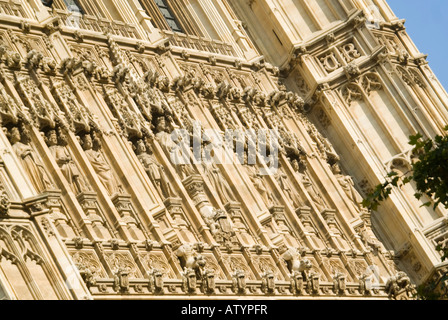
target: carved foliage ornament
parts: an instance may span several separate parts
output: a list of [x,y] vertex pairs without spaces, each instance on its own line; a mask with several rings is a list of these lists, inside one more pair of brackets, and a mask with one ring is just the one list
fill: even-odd
[[30,118],[33,119],[33,124],[37,127],[41,129],[48,128],[54,128],[56,124],[57,112],[54,107],[44,96],[34,81],[28,76],[21,76],[17,78],[16,84],[23,99],[24,99],[29,108]]
[[71,129],[76,133],[82,131],[89,132],[91,128],[89,127],[92,123],[94,127],[98,127],[94,120],[94,117],[88,109],[83,105],[79,102],[72,89],[67,85],[62,82],[57,82],[52,84],[52,92],[56,100],[63,112]]
[[8,193],[6,191],[2,184],[0,184],[0,216],[5,216],[8,214],[11,204]]
[[427,87],[421,75],[421,72],[417,69],[408,67],[400,66],[396,66],[396,69],[401,76],[403,80],[407,85],[412,86],[416,85],[422,88],[423,88]]
[[354,80],[345,86],[342,90],[342,94],[346,102],[349,106],[355,101],[361,100],[370,95],[372,91],[381,90],[383,86],[382,85],[379,75],[373,72],[372,73],[368,73]]

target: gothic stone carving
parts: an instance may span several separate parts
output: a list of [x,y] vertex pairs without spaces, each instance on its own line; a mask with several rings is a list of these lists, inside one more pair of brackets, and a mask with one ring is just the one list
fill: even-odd
[[87,157],[94,169],[97,175],[110,195],[113,195],[120,192],[119,182],[116,179],[109,164],[106,161],[101,151],[101,142],[95,131],[91,134],[85,134],[82,138],[81,142],[85,153]]
[[50,151],[64,176],[69,184],[72,185],[77,194],[87,191],[87,192],[91,190],[82,174],[73,160],[67,148],[67,140],[65,135],[59,128],[59,136],[55,130],[51,130],[47,132],[46,137],[47,144],[50,150]]
[[8,134],[12,147],[20,161],[21,161],[26,172],[35,189],[41,192],[47,189],[52,189],[54,188],[44,168],[38,159],[34,151],[28,143],[27,138],[26,127],[22,124],[22,132],[26,133],[22,135],[18,127],[12,127]]
[[415,286],[411,284],[409,277],[403,272],[399,272],[388,279],[386,283],[385,289],[391,299],[398,300],[407,300],[412,299],[416,292]]
[[149,288],[150,292],[152,292],[156,294],[160,294],[163,293],[163,288],[164,284],[163,275],[162,271],[158,269],[152,269],[149,273]]

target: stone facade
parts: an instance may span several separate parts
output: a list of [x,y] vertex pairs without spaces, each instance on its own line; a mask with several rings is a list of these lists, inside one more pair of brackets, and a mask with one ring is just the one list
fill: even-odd
[[[446,210],[422,207],[414,198],[412,186],[394,191],[391,198],[376,212],[368,212],[359,204],[363,197],[390,169],[405,171],[413,157],[407,136],[419,132],[429,136],[440,134],[447,123],[448,96],[405,31],[404,22],[394,15],[384,0],[286,1],[246,0],[122,0],[0,0],[0,160],[0,216],[0,295],[5,299],[114,299],[118,297],[146,299],[237,298],[243,295],[252,299],[281,298],[410,299],[416,286],[445,270],[435,246],[446,239],[447,229]],[[278,147],[278,170],[265,176],[271,165],[258,153],[256,164],[245,158],[226,164],[194,162],[187,164],[174,163],[170,153],[175,145],[170,132],[183,128],[191,140],[198,125],[223,135],[226,129],[277,129],[278,144],[264,144],[271,151]],[[198,147],[209,148],[209,141],[201,141]],[[192,160],[194,150],[186,150],[186,156]],[[250,145],[249,139],[235,142]]]

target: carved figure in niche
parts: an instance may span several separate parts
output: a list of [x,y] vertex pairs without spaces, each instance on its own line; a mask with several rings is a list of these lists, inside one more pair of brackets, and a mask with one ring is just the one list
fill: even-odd
[[173,164],[180,164],[185,162],[182,158],[178,151],[186,151],[184,150],[179,150],[179,145],[174,140],[170,130],[172,130],[171,125],[169,125],[164,117],[159,117],[157,120],[156,130],[157,134],[156,133],[156,138],[160,143],[162,147],[170,159]]
[[156,186],[164,197],[178,197],[165,173],[164,168],[157,160],[151,149],[145,143],[142,139],[137,141],[136,152],[138,158],[142,164],[146,172],[151,180]]
[[28,52],[27,57],[27,63],[30,69],[36,69],[40,67],[43,59],[44,58],[43,54],[39,52],[36,50],[32,50]]
[[356,229],[355,229],[360,236],[365,246],[371,248],[375,251],[385,251],[386,249],[384,246],[378,239],[375,235],[372,229],[372,226],[370,212],[366,211],[360,215],[363,221],[362,225]]
[[341,173],[341,170],[338,164],[334,164],[332,167],[332,170],[336,178],[348,197],[353,203],[355,207],[358,211],[363,211],[364,209],[361,204],[363,200],[359,193],[357,191],[354,186],[354,182],[350,176],[346,176]]
[[49,130],[46,135],[46,141],[53,156],[69,184],[73,186],[76,193],[79,193],[91,191],[89,186],[72,159],[70,153],[66,147],[68,143],[64,134],[60,133],[59,136],[59,140],[56,130]]
[[320,134],[316,128],[313,124],[309,123],[308,126],[308,130],[307,130],[310,136],[316,144],[316,146],[324,160],[325,160],[331,165],[335,164],[336,162],[340,160],[340,159],[330,142]]
[[282,125],[282,128],[278,131],[280,132],[279,139],[281,145],[284,153],[290,157],[300,157],[306,155],[306,152],[300,140],[301,139],[298,139],[296,135],[286,131]]
[[14,52],[10,51],[6,53],[6,62],[5,60],[6,65],[10,68],[20,68],[22,63],[22,60],[20,55],[18,52]]
[[301,205],[301,201],[298,195],[292,188],[288,179],[287,175],[283,170],[279,161],[278,164],[278,168],[276,171],[275,175],[274,175],[277,182],[282,190],[287,196],[291,201],[296,208],[300,206]]
[[320,211],[321,211],[325,209],[325,205],[324,201],[322,197],[315,188],[313,184],[309,178],[306,171],[306,167],[304,163],[300,163],[296,160],[292,160],[292,166],[294,170],[298,175],[300,180],[303,184],[305,188],[312,200],[319,210]]
[[203,165],[204,173],[206,174],[214,189],[217,193],[223,204],[231,202],[237,202],[237,201],[232,191],[230,186],[223,176],[220,170],[217,166],[213,161],[203,161]]
[[[184,164],[185,162],[182,156],[177,153],[176,151],[179,147],[173,140],[170,130],[170,126],[164,117],[160,117],[157,119],[156,132],[156,138],[159,142],[162,148],[169,157],[173,165],[181,178],[183,179],[196,173],[191,165],[187,164]],[[188,150],[182,150],[183,152]]]
[[186,179],[186,178],[191,176],[197,174],[197,173],[193,167],[192,165],[186,164],[181,164],[176,166],[176,170],[182,180]]
[[385,250],[384,245],[377,239],[372,230],[370,226],[368,226],[364,223],[364,224],[361,228],[357,230],[362,240],[366,246],[370,247],[375,250]]
[[247,155],[245,155],[245,163],[244,165],[247,170],[249,176],[252,183],[255,187],[262,197],[265,203],[268,207],[272,206],[275,202],[273,198],[271,193],[266,186],[265,182],[256,164],[247,162]]
[[96,173],[107,190],[110,196],[121,191],[118,183],[114,176],[110,166],[106,161],[100,150],[101,150],[101,142],[94,132],[94,139],[88,134],[84,135],[82,139],[82,146],[84,150],[86,155],[93,167]]
[[10,141],[13,149],[16,154],[21,161],[26,172],[31,182],[37,191],[41,192],[47,189],[52,189],[54,188],[47,175],[45,170],[43,166],[39,164],[36,160],[37,158],[32,148],[27,144],[23,142],[25,142],[21,135],[20,130],[16,127],[12,127],[8,135]]

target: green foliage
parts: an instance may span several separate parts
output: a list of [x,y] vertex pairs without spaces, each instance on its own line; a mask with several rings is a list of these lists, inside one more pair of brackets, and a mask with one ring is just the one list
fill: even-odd
[[[441,136],[437,135],[434,139],[423,139],[421,133],[410,137],[409,144],[413,146],[413,154],[417,156],[417,160],[412,162],[410,171],[401,175],[393,171],[387,174],[385,178],[385,182],[376,186],[373,191],[366,197],[362,203],[365,208],[372,210],[376,210],[380,204],[390,196],[394,187],[400,187],[411,182],[415,183],[417,191],[414,195],[419,200],[425,195],[429,197],[433,201],[422,204],[429,207],[433,202],[435,210],[440,204],[448,208],[448,135]],[[448,132],[448,126],[444,128]]]
[[[410,137],[409,144],[413,146],[413,154],[418,158],[411,163],[411,169],[407,172],[401,175],[393,171],[387,174],[385,178],[385,182],[376,186],[373,191],[365,199],[361,204],[366,208],[372,210],[376,210],[382,202],[386,200],[390,195],[394,187],[400,187],[414,181],[417,191],[414,195],[416,199],[420,200],[425,194],[431,201],[423,204],[422,206],[431,206],[432,202],[434,209],[441,205],[448,209],[448,135],[441,136],[437,135],[434,139],[423,139],[421,133]],[[417,298],[424,300],[437,300],[448,299],[448,289],[445,282],[448,282],[448,271],[435,280],[421,285],[417,288]],[[441,252],[442,256],[442,261],[448,260],[448,247],[444,245],[440,245],[435,249]],[[448,125],[444,130],[448,132]]]

